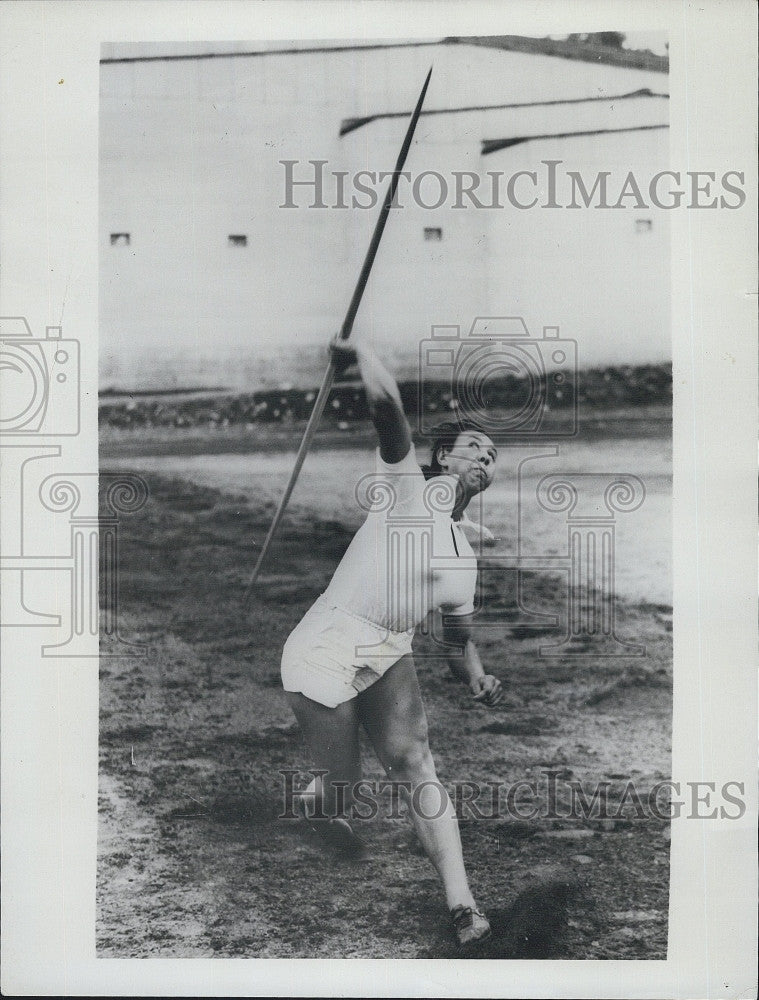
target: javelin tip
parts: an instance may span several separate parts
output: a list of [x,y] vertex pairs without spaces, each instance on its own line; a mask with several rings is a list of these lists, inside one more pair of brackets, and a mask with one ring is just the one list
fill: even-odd
[[413,131],[419,116],[426,94],[432,73],[433,67],[431,64],[415,107],[411,117],[411,122],[409,130]]

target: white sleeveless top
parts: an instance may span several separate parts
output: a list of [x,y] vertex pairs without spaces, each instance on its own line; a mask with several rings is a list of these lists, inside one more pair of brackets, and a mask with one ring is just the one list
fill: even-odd
[[413,630],[435,608],[453,614],[466,614],[473,611],[477,574],[477,560],[462,527],[451,519],[457,481],[453,476],[437,476],[425,481],[412,444],[409,454],[398,464],[386,464],[376,451],[376,472],[359,483],[356,498],[369,515],[356,534],[336,570],[323,598],[333,604],[393,632]]

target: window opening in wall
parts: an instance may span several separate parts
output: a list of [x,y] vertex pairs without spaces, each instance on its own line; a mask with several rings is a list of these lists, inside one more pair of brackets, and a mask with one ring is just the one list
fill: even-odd
[[130,233],[120,232],[122,233],[110,233],[110,244],[113,246],[130,246]]

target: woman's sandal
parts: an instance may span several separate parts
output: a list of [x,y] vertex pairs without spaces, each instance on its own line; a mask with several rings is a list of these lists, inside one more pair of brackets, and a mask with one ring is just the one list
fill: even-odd
[[475,908],[470,906],[458,905],[450,910],[453,926],[459,945],[462,946],[484,941],[490,936],[491,932],[490,924],[484,914]]

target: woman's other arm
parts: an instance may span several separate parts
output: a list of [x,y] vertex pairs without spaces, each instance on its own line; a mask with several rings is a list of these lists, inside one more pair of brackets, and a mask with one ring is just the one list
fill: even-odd
[[471,637],[471,629],[466,616],[447,616],[443,613],[443,642],[452,648],[447,657],[449,669],[455,677],[468,685],[474,699],[492,707],[502,699],[503,691],[501,683],[495,676],[486,674],[477,649]]

